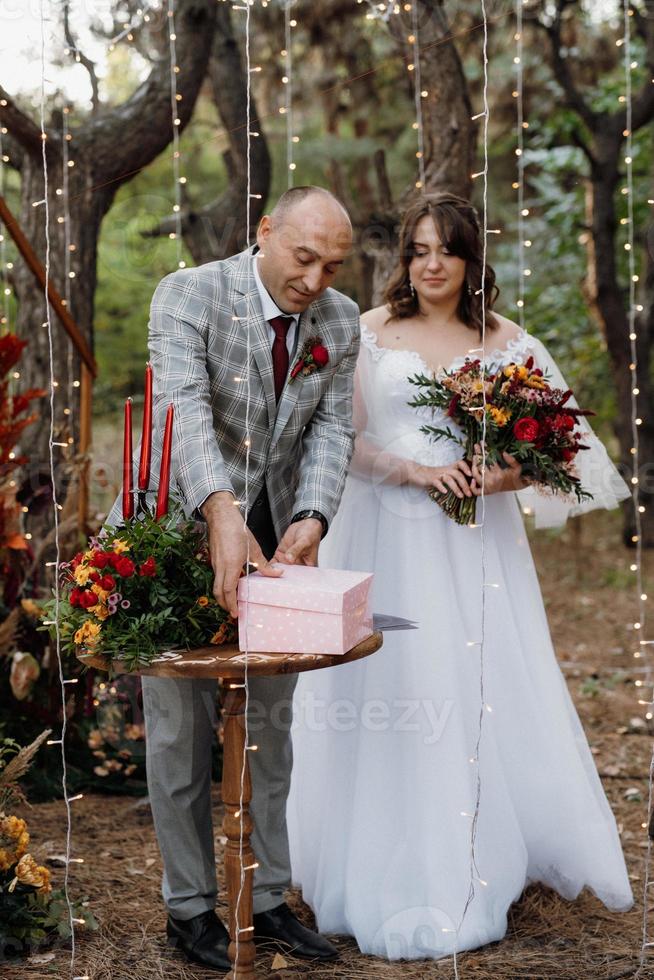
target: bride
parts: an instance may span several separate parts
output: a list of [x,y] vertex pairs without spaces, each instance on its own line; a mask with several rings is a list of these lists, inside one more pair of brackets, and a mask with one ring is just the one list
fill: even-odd
[[[479,492],[480,470],[471,471],[453,442],[431,442],[419,429],[426,419],[407,404],[416,393],[409,376],[462,366],[468,353],[478,357],[485,320],[485,361],[495,365],[534,358],[556,387],[568,387],[542,343],[491,309],[496,294],[494,270],[483,266],[482,240],[474,208],[458,196],[423,196],[406,213],[400,235],[400,263],[386,293],[386,305],[364,314],[355,399],[356,451],[341,507],[320,552],[322,566],[374,571],[373,608],[415,620],[418,630],[386,633],[383,649],[364,661],[300,675],[294,698],[294,764],[288,814],[293,879],[314,911],[320,932],[354,935],[362,952],[389,958],[436,958],[498,940],[507,932],[507,911],[529,882],[543,882],[571,900],[587,885],[611,910],[629,909],[632,896],[616,826],[581,726],[555,658],[540,591],[515,492],[536,513],[536,527],[561,525],[569,512],[614,506],[629,493],[600,443],[588,428],[589,451],[578,454],[582,483],[595,500],[579,505],[541,496],[524,486],[516,461],[485,471],[484,526],[458,526],[428,497],[426,488],[453,489],[459,495]],[[480,714],[480,643],[483,639],[483,733],[476,753]],[[486,613],[482,622],[482,534]],[[476,814],[478,776],[482,792]],[[477,834],[471,860],[473,825]]]

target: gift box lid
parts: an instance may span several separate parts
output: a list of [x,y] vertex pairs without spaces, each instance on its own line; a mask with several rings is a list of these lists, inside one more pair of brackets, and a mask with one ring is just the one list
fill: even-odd
[[366,600],[373,575],[369,573],[304,566],[283,565],[284,574],[280,577],[266,577],[257,572],[241,579],[238,586],[238,601],[255,604],[317,612],[339,614],[355,608]]

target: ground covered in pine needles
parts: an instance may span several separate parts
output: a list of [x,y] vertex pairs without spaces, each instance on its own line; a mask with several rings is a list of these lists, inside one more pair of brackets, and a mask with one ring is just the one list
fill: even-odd
[[[543,532],[531,536],[558,657],[581,717],[610,802],[617,817],[636,898],[635,908],[627,914],[611,914],[589,893],[570,904],[542,886],[531,886],[510,910],[508,934],[504,940],[458,958],[458,975],[464,980],[615,980],[636,975],[639,961],[643,915],[643,881],[647,840],[642,824],[647,818],[648,775],[652,744],[634,682],[642,676],[642,662],[633,658],[639,635],[632,629],[637,611],[636,585],[629,568],[634,555],[620,544],[620,519],[614,515],[598,514],[573,523],[563,533]],[[97,932],[76,932],[76,975],[87,974],[93,980],[205,980],[218,975],[191,965],[166,947],[164,937],[165,918],[160,897],[161,866],[148,801],[121,797],[87,796],[73,804],[72,853],[85,857],[85,863],[72,867],[70,889],[74,897],[86,896],[100,927]],[[365,978],[454,978],[453,960],[390,963],[360,954],[351,938],[336,937],[343,956],[337,965],[308,967],[300,961],[261,956],[257,977]],[[34,806],[27,814],[32,836],[31,851],[39,862],[65,850],[65,808],[61,801]],[[0,964],[0,980],[29,980],[70,977],[70,946],[54,946],[26,960]],[[645,555],[645,589],[654,597],[654,556]],[[295,892],[289,902],[308,925],[312,923],[310,911]],[[219,793],[215,793],[217,849],[221,850]],[[654,979],[654,956],[639,977]],[[52,867],[55,887],[63,880],[62,868]]]

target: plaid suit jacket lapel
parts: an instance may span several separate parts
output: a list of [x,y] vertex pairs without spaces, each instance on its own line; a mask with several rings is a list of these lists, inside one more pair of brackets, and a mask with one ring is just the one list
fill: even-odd
[[240,327],[245,341],[249,325],[250,335],[251,351],[257,365],[267,404],[269,428],[274,427],[277,410],[275,395],[271,347],[268,331],[261,307],[259,295],[251,268],[251,249],[246,249],[240,256],[234,272],[234,284],[235,294],[234,315],[240,318]]

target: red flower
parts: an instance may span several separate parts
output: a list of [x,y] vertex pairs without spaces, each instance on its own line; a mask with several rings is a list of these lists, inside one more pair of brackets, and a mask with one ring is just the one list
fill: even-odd
[[533,367],[534,363],[534,359],[531,355],[525,363],[525,368],[530,371]]
[[564,448],[561,452],[562,457],[564,461],[568,462],[574,459],[576,454],[577,450],[576,448]]
[[326,366],[329,361],[329,355],[327,349],[321,344],[316,344],[311,349],[311,355],[316,365],[320,368]]
[[19,339],[15,334],[9,333],[3,336],[0,340],[0,376],[4,376],[19,360],[23,350],[27,344],[27,341]]
[[97,595],[89,590],[82,590],[79,596],[79,604],[82,608],[87,609],[97,604],[99,600]]
[[295,379],[300,372],[304,369],[305,363],[304,359],[299,359],[292,369],[290,377],[291,380]]
[[83,590],[77,586],[73,588],[70,597],[70,601],[71,605],[76,606],[80,606],[80,597]]
[[519,419],[514,425],[513,431],[516,438],[520,441],[533,442],[539,434],[540,426],[536,419],[529,417]]
[[116,555],[112,563],[117,573],[123,577],[131,577],[135,571],[135,565],[133,560],[123,555]]
[[115,580],[112,575],[106,574],[100,578],[99,583],[98,583],[103,590],[108,591],[113,591],[116,586]]
[[448,417],[453,418],[455,415],[458,406],[459,400],[459,396],[455,394],[450,401],[446,413]]
[[83,559],[83,552],[78,552],[71,561],[70,565],[73,572],[79,565]]
[[570,431],[575,427],[575,419],[570,414],[558,415],[554,422],[554,427],[557,431],[561,431],[565,432]]
[[102,578],[98,571],[93,571],[89,573],[89,579],[95,584],[100,583]]
[[154,577],[157,571],[156,567],[156,563],[154,557],[150,556],[141,566],[139,571],[139,575],[143,577]]
[[110,563],[113,552],[111,553],[99,550],[95,550],[92,554],[91,562],[96,568],[101,569],[105,568]]

